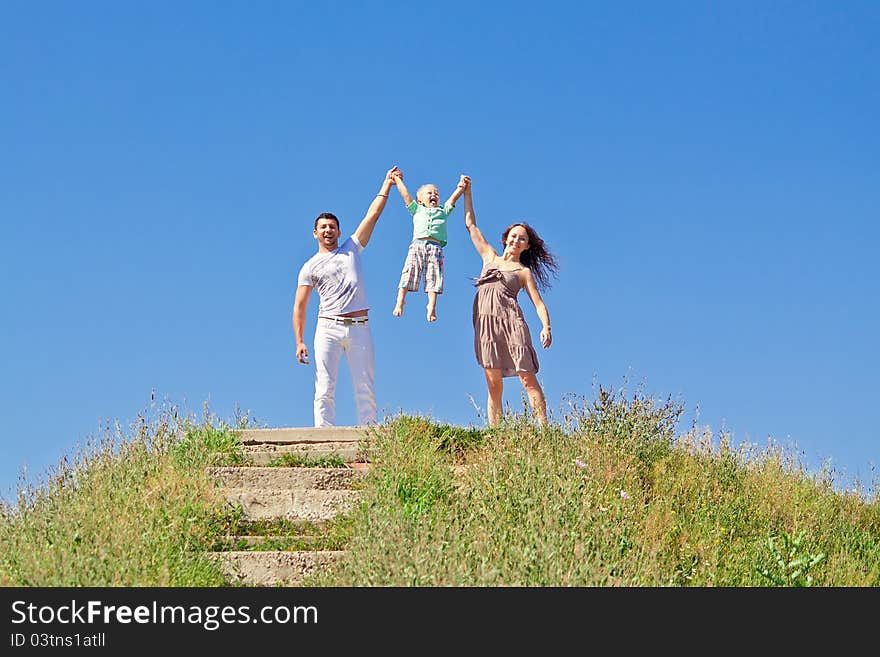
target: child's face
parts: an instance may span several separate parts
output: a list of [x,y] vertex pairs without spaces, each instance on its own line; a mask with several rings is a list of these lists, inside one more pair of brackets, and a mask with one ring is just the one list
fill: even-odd
[[417,200],[420,204],[431,207],[438,207],[440,198],[439,195],[439,191],[437,187],[429,184],[430,185],[424,185],[417,191]]

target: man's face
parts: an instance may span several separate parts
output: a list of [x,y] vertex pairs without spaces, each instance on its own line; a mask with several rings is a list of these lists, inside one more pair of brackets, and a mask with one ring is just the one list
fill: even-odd
[[313,232],[313,236],[323,248],[331,250],[338,248],[338,240],[340,232],[335,221],[331,219],[319,219],[316,227]]

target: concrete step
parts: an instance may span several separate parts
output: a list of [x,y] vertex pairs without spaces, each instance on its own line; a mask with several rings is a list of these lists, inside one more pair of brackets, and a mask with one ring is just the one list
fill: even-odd
[[244,445],[257,444],[293,444],[339,442],[355,443],[365,438],[366,434],[366,429],[362,427],[303,427],[298,428],[283,428],[247,429],[238,431],[239,437]]
[[295,535],[304,535],[319,536],[325,534],[329,525],[326,521],[292,520],[278,520],[266,519],[257,521],[240,521],[236,523],[237,530],[235,535],[274,536],[281,537]]
[[[365,437],[365,429],[360,427],[253,429],[239,431],[243,452],[250,465],[208,468],[228,503],[241,508],[245,520],[255,521],[283,519],[295,523],[321,523],[350,510],[361,496],[356,485],[369,467],[367,455],[359,446]],[[218,547],[240,548],[244,545],[255,549],[230,549],[210,553],[218,560],[231,583],[255,586],[299,586],[308,576],[328,568],[345,553],[341,551],[298,549],[332,545],[325,537],[312,534],[310,529],[294,529],[286,536],[255,535],[260,531],[259,526],[243,530],[243,535],[227,536],[218,543]],[[264,467],[285,454],[311,460],[335,456],[348,465],[342,467]],[[296,550],[261,549],[261,546],[277,548],[288,544]]]
[[[248,548],[260,550],[266,545],[299,544],[309,548],[326,540],[323,536],[294,534],[285,536],[255,535],[228,535],[217,541],[216,545],[218,550],[224,550],[233,551]],[[270,549],[277,550],[278,546]]]
[[340,513],[345,513],[354,507],[360,495],[359,491],[353,490],[289,489],[258,489],[247,487],[245,488],[226,488],[223,492],[226,502],[235,507],[240,505],[245,519],[250,520],[281,519],[319,521],[332,519]]
[[254,586],[297,586],[302,584],[304,579],[316,573],[328,570],[339,559],[344,555],[345,551],[233,551],[212,553],[212,557],[218,560],[223,571],[233,583]]
[[367,455],[357,447],[347,446],[343,448],[339,445],[348,445],[352,443],[322,443],[320,444],[299,444],[274,446],[270,445],[249,445],[243,450],[245,458],[249,464],[256,466],[265,466],[274,461],[287,455],[298,457],[312,461],[316,461],[323,458],[335,457],[346,463],[350,463],[365,459]]
[[209,474],[224,488],[277,489],[306,489],[329,490],[352,489],[363,475],[363,471],[352,468],[284,467],[221,466],[208,468]]

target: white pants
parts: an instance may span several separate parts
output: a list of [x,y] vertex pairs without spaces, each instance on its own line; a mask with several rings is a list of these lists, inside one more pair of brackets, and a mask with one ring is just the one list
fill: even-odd
[[374,424],[377,419],[377,408],[374,389],[374,353],[372,336],[368,323],[345,325],[323,318],[318,318],[314,340],[315,381],[314,418],[316,427],[335,426],[335,395],[339,363],[344,351],[352,380],[359,425]]

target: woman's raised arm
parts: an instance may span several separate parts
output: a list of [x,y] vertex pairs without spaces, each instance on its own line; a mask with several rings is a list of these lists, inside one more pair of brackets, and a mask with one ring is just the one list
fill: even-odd
[[471,238],[473,245],[484,261],[497,255],[492,246],[488,243],[480,230],[477,226],[473,204],[472,191],[472,185],[468,177],[464,193],[464,204],[465,226]]

